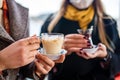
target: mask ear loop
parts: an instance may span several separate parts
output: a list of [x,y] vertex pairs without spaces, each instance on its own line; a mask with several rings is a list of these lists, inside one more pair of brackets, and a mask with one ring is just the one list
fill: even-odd
[[95,15],[94,24],[93,28],[97,26],[97,15]]

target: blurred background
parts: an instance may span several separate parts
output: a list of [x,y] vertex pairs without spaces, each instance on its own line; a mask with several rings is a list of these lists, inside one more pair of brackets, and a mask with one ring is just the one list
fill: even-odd
[[[59,8],[61,4],[61,1],[63,0],[16,0],[16,2],[17,2],[24,6],[25,7],[29,8],[30,24],[30,36],[35,34],[38,35],[39,35],[41,26],[50,13],[52,13],[56,12]],[[105,8],[106,12],[118,21],[119,31],[120,29],[120,0],[102,0]]]
[[[55,12],[60,8],[61,2],[63,0],[16,0],[16,2],[17,2],[24,6],[25,7],[29,8],[30,24],[30,36],[34,35],[35,33],[38,37],[39,35],[41,26],[49,15],[50,13],[54,13]],[[110,15],[115,19],[117,20],[118,24],[118,29],[120,32],[120,0],[102,0],[105,8],[106,12]],[[25,79],[28,80],[32,80],[30,79]],[[44,79],[47,80],[47,79],[48,78]]]

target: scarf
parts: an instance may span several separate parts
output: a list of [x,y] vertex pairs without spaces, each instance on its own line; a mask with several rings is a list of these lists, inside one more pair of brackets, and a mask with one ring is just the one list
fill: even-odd
[[79,10],[72,6],[73,5],[68,5],[64,16],[65,18],[70,20],[77,21],[78,21],[79,25],[81,29],[86,30],[88,26],[88,25],[92,20],[94,16],[94,10],[93,6],[90,6],[88,9],[84,10]]

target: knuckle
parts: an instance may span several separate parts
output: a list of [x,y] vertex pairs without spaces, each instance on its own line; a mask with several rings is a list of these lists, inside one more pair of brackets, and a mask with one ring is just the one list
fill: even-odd
[[71,35],[69,34],[64,37],[66,38],[70,36]]
[[26,56],[25,52],[25,48],[20,48],[19,52],[19,56],[22,62],[25,62]]
[[24,46],[25,44],[26,43],[22,40],[19,40],[19,44],[20,46]]
[[37,43],[36,48],[39,48],[40,46],[40,44],[38,44]]
[[78,37],[78,34],[73,34],[74,37]]
[[24,47],[20,47],[19,52],[22,54],[24,54],[26,50]]
[[65,45],[68,41],[68,39],[64,39],[64,43]]
[[51,67],[49,66],[44,66],[44,68],[48,71],[52,70],[51,69]]
[[49,71],[45,70],[44,72],[43,70],[43,74],[48,74]]
[[51,62],[50,65],[52,67],[56,64],[53,62]]

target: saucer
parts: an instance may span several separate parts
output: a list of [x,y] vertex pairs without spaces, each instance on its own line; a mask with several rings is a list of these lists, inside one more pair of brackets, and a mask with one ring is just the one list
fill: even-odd
[[55,60],[59,59],[60,55],[65,54],[68,52],[64,49],[60,49],[62,50],[57,54],[48,54],[44,53],[44,50],[42,49],[40,50],[39,50],[41,54],[42,54],[48,57],[53,60]]
[[97,51],[98,47],[97,45],[93,45],[93,48],[86,49],[88,48],[82,50],[84,51],[84,52],[93,54],[94,53]]

